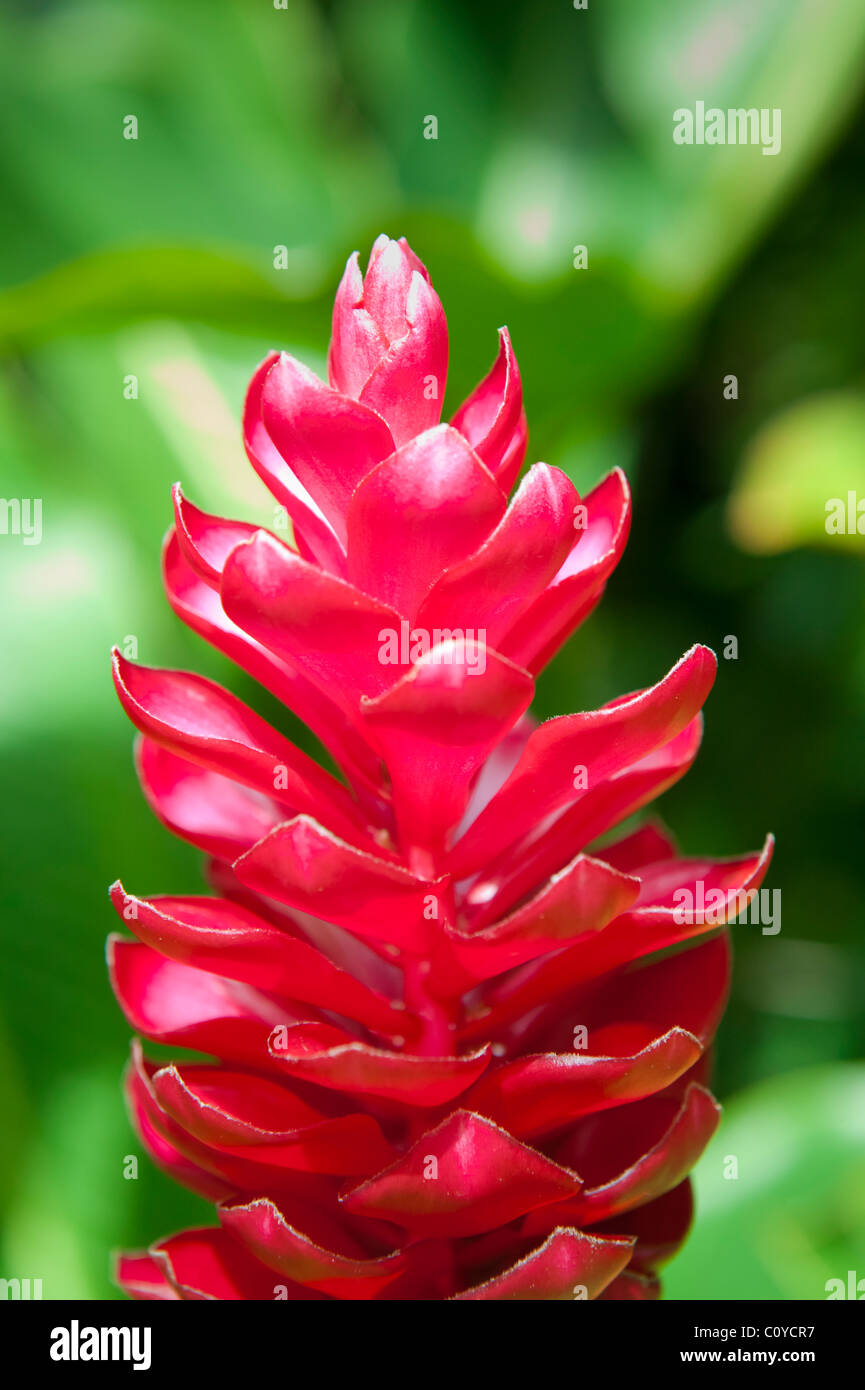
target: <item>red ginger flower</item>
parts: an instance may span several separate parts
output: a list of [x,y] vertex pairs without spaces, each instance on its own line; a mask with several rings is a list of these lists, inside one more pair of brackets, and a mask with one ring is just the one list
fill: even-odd
[[654,823],[616,839],[607,833],[682,777],[695,758],[716,661],[707,648],[693,647],[658,684],[594,710],[534,725],[527,714],[537,674],[595,606],[626,542],[631,506],[624,475],[615,471],[582,501],[564,472],[537,462],[507,503],[527,445],[519,373],[506,330],[492,371],[446,425],[438,423],[448,361],[445,317],[426,271],[404,241],[377,240],[364,280],[353,256],[336,297],[327,386],[294,358],[274,352],[257,369],[247,395],[243,433],[251,463],[293,521],[294,547],[256,527],[204,514],[175,490],[176,523],[164,550],[165,587],[176,614],[307,721],[344,773],[339,781],[226,690],[194,674],[136,667],[115,653],[115,679],[122,704],[140,732],[137,766],[148,803],[170,829],[208,853],[215,897],[134,897],[116,883],[111,899],[137,940],[111,939],[111,981],[131,1026],[147,1040],[209,1054],[215,1062],[150,1063],[136,1044],[128,1077],[129,1102],[140,1138],[162,1169],[217,1204],[218,1226],[177,1234],[119,1262],[118,1281],[134,1297],[161,1299],[631,1299],[657,1296],[656,1270],[683,1241],[692,1216],[688,1172],[716,1126],[718,1108],[704,1085],[708,1048],[725,1002],[730,957],[723,916],[677,910],[676,889],[692,889],[694,902],[760,885],[770,850],[728,861],[684,859]]

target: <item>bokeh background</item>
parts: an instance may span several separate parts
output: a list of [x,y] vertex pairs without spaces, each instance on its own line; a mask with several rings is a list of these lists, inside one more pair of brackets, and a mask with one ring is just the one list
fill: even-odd
[[[129,1035],[104,978],[103,939],[117,925],[104,891],[118,874],[133,892],[201,892],[198,856],[156,824],[135,787],[130,730],[109,683],[108,646],[134,635],[143,662],[197,668],[263,707],[253,687],[175,621],[161,595],[158,558],[175,478],[199,506],[273,524],[272,508],[244,461],[237,427],[245,381],[266,349],[280,345],[323,368],[331,297],[346,255],[382,231],[407,236],[430,268],[450,317],[450,411],[493,360],[496,326],[508,322],[522,367],[533,458],[564,467],[582,489],[621,463],[636,497],[631,544],[600,609],[544,677],[537,705],[543,716],[587,707],[657,679],[692,642],[738,638],[738,659],[722,660],[697,767],[659,806],[686,853],[737,854],[779,836],[768,887],[782,889],[781,934],[737,927],[734,999],[719,1037],[716,1081],[726,1121],[699,1169],[697,1230],[666,1276],[668,1297],[822,1299],[826,1279],[865,1273],[865,949],[862,879],[865,760],[865,537],[826,535],[825,501],[865,489],[865,8],[856,0],[594,0],[581,12],[567,0],[290,0],[280,9],[269,0],[25,0],[0,6],[1,172],[4,209],[0,232],[0,461],[3,497],[43,498],[42,544],[0,535],[0,691],[2,918],[0,953],[0,1276],[42,1278],[45,1297],[113,1298],[107,1253],[211,1217],[141,1158],[138,1180],[124,1179],[124,1156],[139,1154],[119,1093]],[[671,112],[700,98],[708,105],[782,108],[783,152],[673,145]],[[588,269],[573,269],[574,245],[588,246]],[[739,1179],[723,1179],[724,1156],[738,1158]],[[724,399],[723,379],[738,376],[738,400]],[[126,116],[138,117],[138,140],[122,138]],[[128,374],[139,378],[138,399],[123,396]],[[423,137],[428,115],[438,118],[438,139]]]

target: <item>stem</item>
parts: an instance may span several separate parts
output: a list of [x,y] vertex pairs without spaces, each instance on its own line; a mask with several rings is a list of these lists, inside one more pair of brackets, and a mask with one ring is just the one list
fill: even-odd
[[452,1021],[451,1011],[445,1003],[434,998],[426,988],[430,969],[430,961],[420,958],[413,958],[406,962],[404,969],[405,1001],[407,1007],[418,1016],[421,1022],[421,1034],[412,1050],[418,1055],[440,1057],[454,1055],[454,1033],[450,1025]]
[[[454,1056],[453,1005],[434,996],[428,987],[431,964],[430,956],[409,958],[404,965],[404,998],[406,1007],[417,1015],[421,1023],[421,1034],[412,1050],[418,1055],[439,1057]],[[411,847],[406,855],[412,873],[431,882],[439,876],[435,855],[426,847]],[[437,930],[441,931],[441,922],[430,920],[428,933],[430,952],[435,948]],[[453,915],[453,894],[451,888],[444,909],[448,919]]]

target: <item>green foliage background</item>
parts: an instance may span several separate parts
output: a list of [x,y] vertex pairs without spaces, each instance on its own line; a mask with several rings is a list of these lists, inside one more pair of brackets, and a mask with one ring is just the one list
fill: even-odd
[[[564,467],[584,489],[616,462],[626,467],[636,495],[633,538],[600,610],[544,677],[537,706],[543,715],[584,708],[657,679],[692,642],[739,637],[739,659],[722,662],[698,765],[660,807],[687,853],[753,850],[771,828],[780,842],[768,886],[782,888],[783,928],[777,937],[737,927],[735,994],[718,1043],[717,1085],[727,1119],[699,1169],[697,1230],[667,1278],[668,1297],[821,1299],[826,1279],[865,1271],[865,989],[862,881],[865,661],[862,538],[826,536],[825,500],[864,487],[865,8],[856,0],[592,0],[584,12],[564,0],[291,0],[280,10],[269,0],[22,0],[0,6],[1,170],[5,216],[0,228],[0,462],[3,496],[43,498],[43,544],[0,536],[2,979],[0,983],[0,1275],[43,1279],[45,1297],[112,1298],[107,1254],[210,1216],[142,1159],[138,1181],[123,1180],[124,1155],[137,1153],[118,1089],[129,1034],[106,985],[101,944],[115,924],[104,890],[117,875],[136,893],[199,891],[198,857],[154,822],[134,785],[129,727],[112,695],[108,645],[135,634],[142,661],[200,669],[257,702],[255,689],[178,624],[161,597],[157,557],[176,477],[199,505],[272,524],[272,509],[242,458],[237,425],[245,381],[266,349],[281,345],[322,367],[331,297],[346,255],[382,231],[406,235],[429,266],[450,316],[450,411],[493,359],[497,324],[508,322],[522,367],[534,457]],[[671,111],[695,102],[783,109],[783,152],[771,159],[753,147],[675,147]],[[722,399],[725,374],[738,375],[739,400]],[[140,377],[139,399],[123,399],[125,374]],[[589,247],[589,269],[572,268],[575,244]],[[139,118],[138,141],[121,138],[127,114]],[[288,246],[288,270],[273,270],[274,246]],[[739,1158],[739,1180],[722,1177],[727,1155]],[[428,114],[438,116],[438,140],[422,138]]]

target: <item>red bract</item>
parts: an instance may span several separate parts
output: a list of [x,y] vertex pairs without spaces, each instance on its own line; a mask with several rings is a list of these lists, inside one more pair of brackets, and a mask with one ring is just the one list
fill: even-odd
[[725,862],[681,858],[655,823],[616,838],[616,826],[678,780],[694,761],[716,660],[695,646],[656,684],[597,709],[535,725],[527,714],[537,674],[595,606],[627,540],[631,505],[624,475],[615,471],[582,500],[563,472],[536,462],[508,502],[527,444],[518,368],[505,330],[492,371],[446,425],[439,421],[448,358],[445,318],[426,271],[404,241],[377,240],[364,279],[353,256],[337,294],[327,385],[289,355],[272,353],[252,377],[243,430],[250,461],[292,520],[294,541],[200,511],[175,490],[175,524],[164,553],[165,586],[176,614],[302,717],[342,772],[333,776],[233,695],[195,674],[136,667],[115,653],[117,693],[141,735],[136,759],[146,798],[167,827],[207,853],[215,896],[139,898],[115,884],[111,899],[134,938],[110,941],[111,982],[132,1028],[146,1040],[209,1055],[214,1061],[149,1062],[137,1043],[128,1075],[128,1098],[140,1138],[162,1169],[217,1204],[218,1227],[182,1232],[119,1262],[118,1280],[131,1295],[154,1299],[631,1299],[657,1296],[656,1270],[683,1242],[692,1216],[688,1172],[716,1126],[718,1109],[706,1088],[707,1051],[724,1004],[730,966],[723,916],[677,911],[677,889],[748,891],[760,885],[770,850]]

